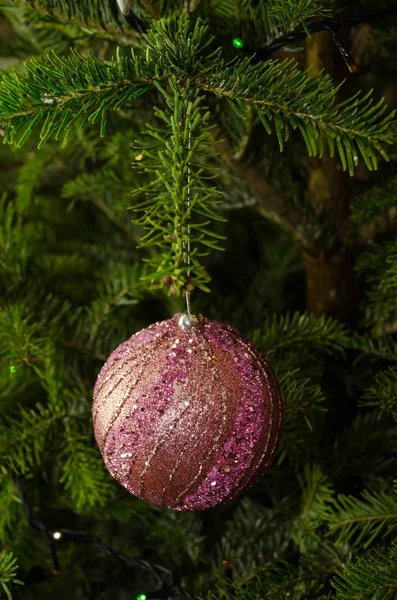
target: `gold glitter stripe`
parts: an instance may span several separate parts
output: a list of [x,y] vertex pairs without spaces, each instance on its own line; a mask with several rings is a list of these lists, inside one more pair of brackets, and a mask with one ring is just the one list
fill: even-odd
[[[110,371],[103,379],[99,387],[94,396],[94,402],[97,399],[105,385],[124,368],[125,356],[121,356],[114,362],[121,361],[113,370],[113,364],[109,367]],[[93,423],[96,418],[100,408],[103,406],[103,401],[101,405],[97,404],[95,411],[93,415]]]
[[[125,341],[120,344],[120,347],[130,341],[130,345],[127,346],[126,350],[131,353],[127,358],[133,358],[134,354],[138,354],[144,344],[138,348],[131,346],[133,338],[137,336],[143,332],[141,331],[147,331],[152,329],[156,326],[162,325],[165,321],[161,322],[155,323],[143,330],[138,331]],[[106,383],[123,367],[123,363],[114,370],[109,374],[105,375],[100,385],[95,394],[94,401],[103,388]],[[117,359],[116,357],[115,362],[125,359],[124,355],[119,357]],[[110,368],[114,367],[112,365]]]
[[[167,492],[169,488],[174,475],[176,471],[185,458],[186,450],[188,446],[194,439],[198,429],[200,428],[203,421],[205,420],[210,409],[210,406],[207,402],[207,410],[202,413],[204,417],[202,420],[198,419],[195,426],[194,430],[190,436],[188,444],[185,445],[185,449],[182,453],[170,475],[169,481],[163,491],[162,498],[162,503],[164,504],[166,492]],[[211,362],[212,372],[213,377],[211,383],[211,395],[213,391],[213,385],[215,378],[216,365]],[[189,483],[188,489],[193,485],[202,470],[202,464],[199,468],[199,474],[195,476],[192,482]],[[207,344],[210,357],[212,354],[212,350],[205,337],[204,340]],[[184,496],[186,490],[179,494],[179,498],[180,497]]]
[[[110,371],[103,379],[94,397],[94,402],[101,392],[104,386],[115,376],[122,370],[124,369],[126,360],[136,360],[137,355],[140,356],[140,351],[144,345],[143,345],[138,348],[128,346],[126,350],[129,356],[121,356],[115,360],[115,362],[122,361],[113,369],[113,364],[109,367]],[[108,395],[108,392],[102,400],[101,404],[97,404],[95,411],[93,414],[93,424],[95,425],[96,418],[98,413],[103,406],[104,400]],[[138,332],[132,336],[127,341],[122,343],[121,345],[126,344],[130,340],[142,332]],[[153,324],[147,328],[148,330],[158,324]],[[138,365],[143,361],[147,359],[141,359],[141,361],[137,361]],[[165,333],[163,331],[163,336],[167,335],[167,329]],[[155,341],[160,338],[154,338],[154,342]],[[164,321],[159,324],[166,322]]]
[[[223,420],[220,426],[219,432],[215,440],[214,444],[200,466],[197,474],[185,489],[181,492],[180,496],[183,497],[186,495],[200,476],[203,469],[203,465],[208,459],[214,451],[216,449],[219,449],[220,445],[216,446],[218,441],[221,436],[223,429],[227,419],[227,405],[225,399],[225,395],[226,394],[222,393],[222,412]],[[203,338],[207,345],[210,349],[212,355],[212,347],[207,337],[203,328],[202,334]],[[222,370],[216,368],[216,362],[214,359],[214,366],[213,373],[218,373],[218,378],[221,379],[220,374]],[[213,384],[216,378],[213,378],[211,390],[211,395],[213,392]]]
[[111,427],[112,427],[119,416],[134,387],[138,382],[141,378],[144,372],[144,368],[147,361],[151,360],[155,351],[157,350],[159,345],[162,340],[161,335],[155,339],[155,343],[151,345],[151,349],[146,357],[142,368],[130,387],[127,392],[121,400],[118,407],[113,415],[107,428],[105,431],[105,434],[103,442],[103,450],[105,450]]
[[[144,495],[144,476],[146,473],[151,461],[162,447],[163,447],[165,442],[167,441],[171,434],[170,432],[174,430],[175,426],[176,426],[187,411],[189,407],[185,407],[185,410],[179,416],[176,421],[174,420],[172,429],[169,429],[163,438],[157,443],[151,456],[146,460],[144,469],[139,475],[141,480],[140,485],[140,496]],[[167,488],[165,488],[162,493],[165,494]],[[193,404],[191,399],[189,406]]]
[[[112,393],[114,392],[114,391],[120,384],[125,378],[125,375],[122,375],[119,379],[116,384],[113,385],[107,393],[107,396]],[[99,410],[99,408],[98,405],[94,415],[93,416],[93,426],[95,427]],[[103,402],[101,405],[102,408],[103,404]]]

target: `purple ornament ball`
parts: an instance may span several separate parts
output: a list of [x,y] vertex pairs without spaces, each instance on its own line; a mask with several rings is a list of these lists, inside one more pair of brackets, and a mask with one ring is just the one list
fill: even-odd
[[94,389],[93,416],[94,434],[107,468],[113,477],[131,493],[156,505],[178,511],[204,510],[229,501],[254,484],[272,460],[281,432],[283,416],[282,396],[276,377],[269,363],[259,352],[256,347],[231,326],[199,316],[193,325],[183,328],[179,323],[180,313],[170,319],[156,323],[137,333],[116,348],[109,357],[99,374]]

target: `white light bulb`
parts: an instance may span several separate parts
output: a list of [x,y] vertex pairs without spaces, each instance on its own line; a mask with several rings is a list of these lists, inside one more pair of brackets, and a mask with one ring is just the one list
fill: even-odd
[[54,539],[58,540],[62,537],[62,533],[58,531],[57,531],[52,534]]
[[130,13],[131,7],[131,1],[129,0],[117,0],[117,1],[119,8],[123,15],[127,15]]

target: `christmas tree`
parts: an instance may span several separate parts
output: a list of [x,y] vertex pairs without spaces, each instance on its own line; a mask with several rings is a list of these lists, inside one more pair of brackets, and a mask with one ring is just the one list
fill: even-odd
[[[397,222],[396,89],[395,76],[397,9],[390,2],[303,0],[2,0],[0,11],[0,239],[0,592],[2,598],[78,600],[173,598],[217,600],[392,600],[397,594]],[[107,470],[93,434],[92,407],[94,383],[111,352],[134,334],[187,309],[195,314],[233,326],[255,344],[277,374],[284,402],[284,427],[273,462],[254,485],[230,501],[206,510],[175,511],[131,495]]]

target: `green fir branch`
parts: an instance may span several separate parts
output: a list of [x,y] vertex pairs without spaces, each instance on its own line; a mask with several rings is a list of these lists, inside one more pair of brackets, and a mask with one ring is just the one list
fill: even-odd
[[382,244],[372,244],[367,247],[365,251],[361,253],[356,262],[356,269],[359,275],[364,278],[368,286],[364,298],[365,318],[367,325],[373,328],[376,335],[380,335],[385,332],[390,324],[393,325],[397,319],[397,307],[395,299],[397,292],[397,240],[392,240]]
[[279,557],[290,542],[290,526],[292,519],[286,519],[286,511],[292,512],[286,500],[282,501],[281,506],[264,506],[247,495],[244,495],[234,511],[232,516],[226,523],[212,559],[213,573],[219,573],[219,566],[226,556],[231,563],[235,572],[242,576],[248,576],[251,572],[269,561],[269,557]]
[[125,21],[112,3],[99,0],[87,0],[83,3],[78,0],[50,0],[46,2],[39,0],[2,0],[2,7],[23,11],[27,14],[31,13],[36,21],[40,20],[43,23],[47,23],[52,27],[57,27],[61,30],[68,32],[71,28],[80,30],[83,34],[111,40],[126,45],[137,45],[137,33]]
[[[201,263],[201,258],[208,255],[208,248],[222,250],[219,241],[225,238],[207,228],[212,220],[225,220],[213,211],[212,206],[221,203],[221,193],[214,187],[209,187],[201,173],[203,169],[195,161],[195,155],[202,151],[202,147],[209,144],[207,131],[204,127],[209,114],[201,104],[202,98],[189,78],[185,79],[182,88],[174,75],[168,82],[172,92],[168,93],[157,83],[158,88],[164,97],[168,108],[168,112],[155,108],[156,115],[166,123],[164,132],[151,126],[146,133],[157,141],[152,147],[155,152],[146,148],[142,169],[147,172],[155,172],[157,178],[144,188],[138,188],[133,192],[133,196],[140,195],[145,190],[147,196],[155,196],[129,208],[143,212],[143,216],[135,220],[136,225],[142,225],[148,232],[141,240],[141,245],[160,248],[161,252],[147,260],[152,270],[143,277],[154,288],[167,285],[170,293],[178,294],[189,285],[208,292],[207,284],[210,279],[205,267]],[[189,261],[187,252],[190,243]]]
[[352,347],[358,350],[361,356],[369,356],[375,360],[382,359],[388,360],[393,362],[397,361],[397,342],[389,336],[377,337],[355,335],[352,339]]
[[397,370],[390,366],[388,370],[378,373],[375,377],[375,384],[368,388],[365,392],[360,404],[362,406],[377,406],[381,414],[382,413],[391,414],[397,422]]
[[286,600],[286,598],[292,598],[295,600],[307,600],[311,598],[318,600],[326,600],[326,596],[322,595],[324,588],[324,583],[313,576],[313,573],[303,571],[295,566],[285,562],[281,562],[278,564],[274,564],[266,568],[258,569],[248,576],[233,582],[222,582],[216,585],[216,589],[209,592],[208,600],[255,600],[259,598],[262,600]]
[[90,37],[87,31],[84,35],[81,29],[70,25],[63,25],[61,30],[58,29],[55,23],[49,23],[42,20],[37,12],[27,9],[6,8],[2,6],[0,12],[5,16],[12,26],[14,36],[5,36],[5,39],[0,41],[0,56],[8,56],[21,59],[36,57],[37,58],[46,54],[51,51],[58,53],[62,53],[67,52],[70,48],[83,44]]
[[351,341],[347,328],[337,320],[327,316],[315,317],[308,314],[296,312],[288,312],[282,315],[274,314],[266,319],[262,328],[252,333],[253,340],[270,359],[279,353],[291,350],[311,356],[319,352],[333,356],[343,355],[344,349],[350,347]]
[[395,208],[397,212],[397,177],[392,177],[380,187],[374,187],[364,194],[355,199],[352,205],[352,209],[350,217],[351,222],[358,226],[370,224],[377,219],[385,216],[390,209]]
[[121,306],[131,306],[137,304],[141,297],[144,286],[139,280],[140,270],[135,266],[109,264],[108,269],[104,270],[102,279],[97,288],[98,292],[97,296],[86,310],[85,327],[89,332],[87,345],[91,348],[100,336],[105,334],[106,325],[112,317],[113,313]]
[[306,144],[309,156],[323,156],[325,146],[327,144],[331,158],[337,151],[343,168],[352,176],[360,154],[369,170],[377,169],[377,154],[388,160],[384,146],[396,142],[396,124],[393,111],[384,116],[386,109],[383,99],[374,104],[370,91],[364,96],[357,94],[341,104],[335,104],[335,97],[339,87],[334,85],[330,76],[323,73],[300,72],[294,65],[294,60],[288,59],[283,61],[271,60],[253,65],[247,57],[238,63],[234,62],[230,67],[216,65],[215,73],[200,78],[200,87],[215,94],[219,97],[225,97],[240,116],[243,104],[247,104],[256,108],[267,133],[272,133],[270,122],[274,127],[281,151],[288,140],[292,130],[299,130]]
[[28,260],[31,253],[27,241],[33,241],[31,236],[27,236],[27,231],[23,224],[20,214],[17,214],[15,207],[8,199],[5,193],[0,198],[0,272],[9,285],[16,288],[20,286],[27,267]]
[[313,551],[313,546],[319,545],[322,535],[318,530],[323,527],[327,520],[330,505],[334,496],[334,491],[329,480],[324,474],[320,466],[316,464],[306,464],[304,468],[304,473],[298,477],[299,482],[302,489],[302,495],[301,508],[299,516],[294,523],[293,538],[298,545],[301,553],[305,553]]
[[42,324],[35,321],[33,313],[28,313],[26,306],[22,302],[19,304],[15,304],[4,307],[0,312],[0,329],[2,337],[2,344],[0,350],[0,356],[8,359],[14,362],[14,364],[25,364],[29,366],[38,361],[44,361],[47,357],[51,356],[52,348],[50,341],[42,336],[40,332]]
[[318,441],[319,433],[316,426],[319,419],[319,414],[327,411],[325,404],[325,397],[321,387],[299,373],[299,369],[289,370],[278,379],[285,399],[284,408],[285,412],[283,434],[278,451],[278,464],[282,464],[287,459],[297,469],[304,462],[317,455],[318,449]]
[[310,34],[305,23],[317,17],[329,16],[334,8],[332,0],[328,0],[324,2],[317,0],[288,0],[281,3],[273,0],[269,5],[268,9],[269,17],[277,23],[277,29],[284,33],[296,29],[301,28],[305,30],[310,38]]
[[0,554],[0,584],[6,595],[8,600],[12,600],[12,595],[10,590],[8,584],[24,585],[24,583],[16,578],[16,574],[18,567],[17,562],[17,558],[14,557],[12,552],[2,551]]
[[153,65],[142,65],[132,49],[132,58],[122,58],[119,54],[111,61],[103,61],[90,54],[86,59],[73,49],[69,57],[62,58],[53,53],[49,55],[46,60],[33,59],[26,63],[23,73],[15,69],[3,72],[0,79],[0,123],[6,128],[4,141],[21,147],[35,129],[40,129],[40,148],[52,135],[65,146],[73,124],[78,124],[82,128],[87,122],[94,123],[100,120],[100,136],[105,133],[107,111],[119,109],[130,101],[137,98],[152,87],[155,77]]
[[18,171],[17,178],[17,182],[15,187],[16,193],[15,203],[19,213],[23,212],[32,202],[34,196],[40,185],[43,175],[44,170],[49,162],[52,161],[57,150],[55,146],[49,144],[39,152],[32,152],[28,154],[28,159],[21,167]]
[[358,547],[368,548],[381,533],[385,535],[393,533],[397,530],[397,499],[396,495],[383,490],[377,491],[364,490],[359,498],[352,496],[338,495],[329,510],[328,521],[329,534],[338,534],[338,542],[346,542],[353,543]]
[[45,406],[38,401],[33,409],[29,408],[20,407],[19,412],[14,415],[7,417],[7,423],[0,423],[0,454],[2,457],[3,465],[7,468],[18,474],[25,474],[35,465],[40,463],[47,439],[49,433],[53,424],[64,415],[64,410],[60,402],[57,407],[53,405]]
[[342,567],[332,581],[332,585],[336,591],[335,600],[391,600],[396,596],[397,590],[397,542],[393,542],[389,548],[382,548],[373,550],[369,555],[365,556],[359,557],[354,561],[350,561]]
[[355,418],[333,441],[332,462],[329,467],[329,474],[334,478],[340,479],[347,476],[364,477],[383,473],[387,473],[397,465],[397,429],[393,420],[385,414],[380,415],[377,410],[369,412],[360,412]]
[[255,3],[250,0],[242,0],[231,2],[227,0],[207,0],[201,8],[204,15],[215,15],[217,19],[227,31],[232,31],[244,40],[260,45],[268,44],[276,38],[295,28],[304,28],[307,21],[317,17],[329,15],[332,9],[317,0],[291,0],[281,3],[276,0],[269,0],[265,3]]
[[7,543],[15,533],[18,523],[23,522],[23,509],[21,505],[17,490],[10,474],[3,465],[0,471],[0,504],[1,508],[0,515],[0,542],[3,544]]
[[105,470],[102,459],[97,450],[87,438],[87,436],[72,428],[68,420],[65,420],[64,433],[65,431],[64,441],[60,457],[63,461],[62,474],[59,481],[69,493],[77,512],[85,511],[95,506],[99,507],[105,505],[113,494],[113,485],[110,476]]

